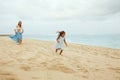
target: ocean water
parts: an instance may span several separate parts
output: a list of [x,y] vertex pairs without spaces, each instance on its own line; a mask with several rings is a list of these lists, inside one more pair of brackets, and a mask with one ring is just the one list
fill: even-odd
[[[66,38],[67,42],[72,43],[84,44],[89,45],[97,46],[106,47],[120,49],[120,35],[67,35]],[[42,35],[36,34],[38,35],[23,35],[24,38],[27,38],[40,40],[55,41],[57,37],[57,35]]]

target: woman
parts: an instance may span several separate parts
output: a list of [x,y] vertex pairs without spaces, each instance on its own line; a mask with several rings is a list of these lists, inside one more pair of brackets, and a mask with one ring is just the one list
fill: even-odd
[[22,21],[19,21],[18,24],[14,30],[15,31],[15,35],[14,36],[10,36],[10,38],[11,38],[15,41],[16,41],[17,44],[21,44],[22,42],[22,35],[24,31],[22,27]]

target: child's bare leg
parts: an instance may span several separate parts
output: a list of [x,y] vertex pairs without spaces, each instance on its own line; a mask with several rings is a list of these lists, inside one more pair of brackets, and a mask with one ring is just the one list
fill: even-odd
[[56,49],[56,54],[58,50],[59,49]]
[[63,50],[61,50],[60,52],[60,56],[62,54]]

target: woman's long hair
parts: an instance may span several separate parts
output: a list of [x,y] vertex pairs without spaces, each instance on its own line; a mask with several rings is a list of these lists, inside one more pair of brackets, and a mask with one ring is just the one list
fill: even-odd
[[57,41],[62,35],[63,34],[65,34],[65,31],[60,31],[56,32],[58,33]]
[[18,24],[19,27],[22,27],[22,21],[19,21]]

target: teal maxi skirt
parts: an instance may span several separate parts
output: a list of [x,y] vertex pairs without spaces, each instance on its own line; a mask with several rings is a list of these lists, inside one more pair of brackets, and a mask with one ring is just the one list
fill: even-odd
[[18,32],[14,35],[9,37],[12,39],[13,39],[17,44],[19,39],[22,40],[22,33],[20,32]]

